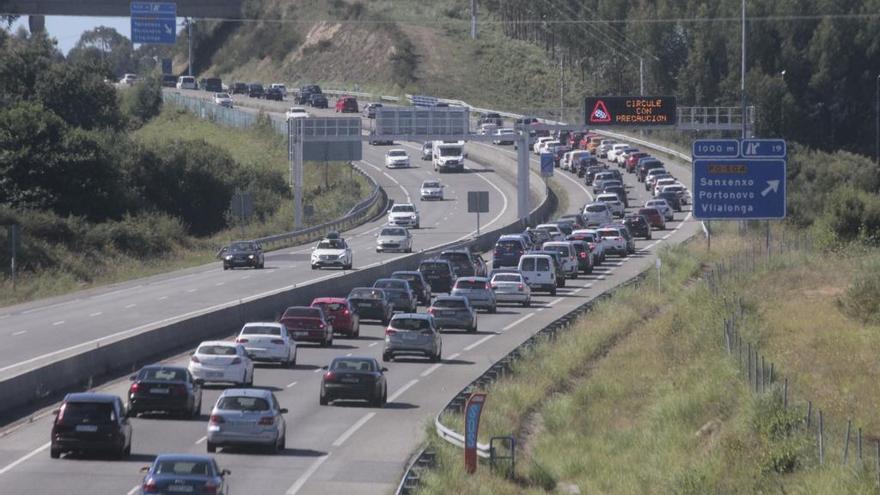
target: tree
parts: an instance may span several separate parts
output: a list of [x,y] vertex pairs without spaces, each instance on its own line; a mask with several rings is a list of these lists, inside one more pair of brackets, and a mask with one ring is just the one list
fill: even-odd
[[137,64],[133,56],[133,46],[130,40],[117,32],[113,27],[100,26],[92,30],[84,32],[77,43],[69,52],[67,57],[68,61],[75,63],[82,63],[89,66],[102,68],[107,77],[114,79],[120,79],[124,73],[134,73],[137,69]]
[[35,88],[35,96],[47,107],[71,125],[88,129],[106,128],[121,129],[124,123],[124,119],[120,111],[115,88],[111,85],[104,82],[96,67],[83,62],[79,64],[56,63],[48,67],[38,79]]

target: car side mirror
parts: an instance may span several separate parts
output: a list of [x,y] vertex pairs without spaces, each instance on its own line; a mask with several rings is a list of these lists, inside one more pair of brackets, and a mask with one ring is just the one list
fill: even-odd
[[143,466],[138,470],[142,473],[144,473],[149,472],[150,468],[150,466]]
[[60,413],[60,409],[56,409],[52,411],[52,414],[56,416]]
[[221,472],[221,476],[225,476],[230,475],[232,474],[231,470],[227,469],[223,469]]
[[200,378],[198,379],[194,379],[193,382],[195,384],[201,386],[205,384],[205,383],[204,379],[200,379]]
[[137,375],[131,375],[130,377],[129,375],[129,380],[131,381],[135,381],[137,379]]
[[387,372],[389,371],[387,367],[382,367],[381,370],[383,372]]
[[286,408],[282,408],[278,411],[282,414],[286,414],[288,413],[288,409]]
[[326,370],[328,370],[329,366],[328,368],[328,365],[325,365],[321,367],[321,369]]

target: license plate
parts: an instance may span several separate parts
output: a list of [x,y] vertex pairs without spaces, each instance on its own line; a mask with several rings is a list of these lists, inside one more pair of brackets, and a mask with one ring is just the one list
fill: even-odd
[[165,395],[169,394],[169,389],[165,388],[152,388],[148,391],[152,394],[161,394]]
[[97,425],[77,425],[75,429],[78,432],[96,432],[98,428]]
[[224,374],[221,372],[214,371],[210,372],[207,372],[206,375],[207,377],[212,378],[220,377]]
[[301,331],[296,331],[298,332],[294,332],[294,336],[297,337],[301,337],[308,336],[309,332]]
[[186,493],[193,492],[193,486],[189,485],[169,485],[167,489],[170,492]]
[[343,383],[350,383],[354,384],[355,383],[359,383],[359,379],[357,378],[345,378],[341,379],[342,384]]
[[410,332],[408,333],[404,333],[404,338],[408,340],[416,340],[418,337],[418,335],[414,333]]

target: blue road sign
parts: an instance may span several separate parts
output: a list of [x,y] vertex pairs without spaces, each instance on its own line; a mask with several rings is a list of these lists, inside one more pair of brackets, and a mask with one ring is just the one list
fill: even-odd
[[785,158],[787,155],[787,149],[785,140],[781,139],[743,139],[741,145],[741,156],[747,158]]
[[693,214],[696,219],[705,220],[733,220],[784,219],[786,212],[786,160],[779,159],[722,158],[724,159],[694,159],[693,164]]
[[554,172],[554,157],[552,153],[545,153],[540,153],[540,167],[541,175],[545,177],[553,176]]
[[131,34],[133,43],[164,44],[174,44],[176,40],[176,3],[162,2],[132,2],[130,11],[131,17]]
[[693,158],[736,158],[740,156],[740,144],[738,140],[734,139],[703,139],[694,141],[692,149],[692,154]]

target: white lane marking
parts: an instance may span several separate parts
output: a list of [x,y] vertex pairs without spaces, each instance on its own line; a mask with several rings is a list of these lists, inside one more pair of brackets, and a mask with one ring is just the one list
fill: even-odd
[[583,288],[591,288],[593,285],[593,283],[589,283]]
[[[623,261],[618,262],[614,263],[614,266],[621,266],[623,265]],[[626,259],[623,260],[626,261]]]
[[671,235],[672,234],[667,234],[661,238],[664,240],[668,239]]
[[103,314],[102,312],[96,312],[88,314],[91,317],[95,317],[99,316]]
[[287,387],[284,388],[291,388],[297,384],[299,382],[295,381],[285,386]]
[[604,275],[602,275],[598,277],[598,280],[605,280],[606,278],[606,276]]
[[136,495],[140,490],[142,486],[139,484],[137,485],[136,485],[125,495]]
[[27,333],[27,330],[23,330],[21,331],[17,331],[12,333],[12,336],[16,336],[21,335]]
[[55,326],[61,325],[65,323],[64,319],[59,321],[53,322],[52,325]]
[[312,464],[286,492],[286,495],[295,495],[304,485],[310,476],[314,474],[321,465],[330,457],[331,453],[327,453],[327,454],[315,460]]
[[188,293],[193,293],[197,291],[199,289],[193,288],[192,289],[188,289],[187,292]]
[[464,351],[469,351],[475,348],[481,344],[491,339],[491,338],[495,337],[495,334],[490,334],[470,345],[464,348]]
[[397,390],[392,396],[388,397],[388,402],[392,402],[395,400],[407,390],[411,387],[418,383],[419,379],[414,379],[409,382]]
[[[105,297],[119,294],[125,292],[143,287],[143,285],[135,285],[137,286],[126,288],[120,289],[101,294],[93,296],[89,298],[93,300],[100,299]],[[182,276],[177,278],[183,278]],[[188,276],[193,276],[191,275],[185,275]],[[170,279],[173,280],[178,280],[176,279]]]
[[546,304],[547,307],[551,307],[560,302],[563,301],[563,298],[558,298]]
[[321,368],[317,368],[312,372],[314,373],[318,373],[324,370]]
[[383,175],[396,184],[403,192],[407,200],[406,203],[411,203],[411,197],[408,190],[395,178],[386,172],[383,172]]
[[424,371],[420,374],[421,377],[425,377],[429,375],[438,369],[444,364],[442,363],[438,363],[433,365]]
[[348,357],[352,356],[353,353],[350,353],[346,354],[346,357]]
[[362,426],[373,417],[377,414],[375,412],[371,412],[366,414],[335,440],[332,444],[335,447],[339,447]]
[[226,283],[224,282],[219,282],[215,284],[215,286],[219,286],[218,287],[223,285]]
[[248,279],[252,276],[250,275],[245,275],[240,278],[243,280]]
[[77,299],[69,301],[54,304],[46,306],[43,306],[23,311],[19,314],[25,315],[48,309],[51,309],[66,305],[75,303],[81,300],[77,298]]
[[206,441],[207,437],[205,436],[203,436],[195,442],[196,445],[200,444]]
[[584,288],[580,288],[576,290],[572,293],[575,294],[580,293],[583,289]]
[[161,301],[167,299],[168,299],[169,296],[162,296],[157,299],[157,300]]
[[648,245],[643,248],[645,250],[649,250],[653,248],[657,243],[658,242],[654,242]]
[[9,471],[13,469],[20,464],[37,455],[41,452],[49,448],[52,442],[47,442],[36,449],[25,455],[15,461],[0,469],[0,475],[2,475]]
[[133,303],[125,306],[124,309],[130,309],[136,306],[137,305]]
[[461,355],[459,354],[461,353],[456,353],[447,357],[448,360],[451,360],[456,358]]
[[374,342],[370,344],[369,343],[368,347],[372,347],[377,345],[378,343],[379,342]]
[[534,313],[529,313],[513,322],[509,324],[502,328],[502,331],[506,331],[521,323],[534,315]]

